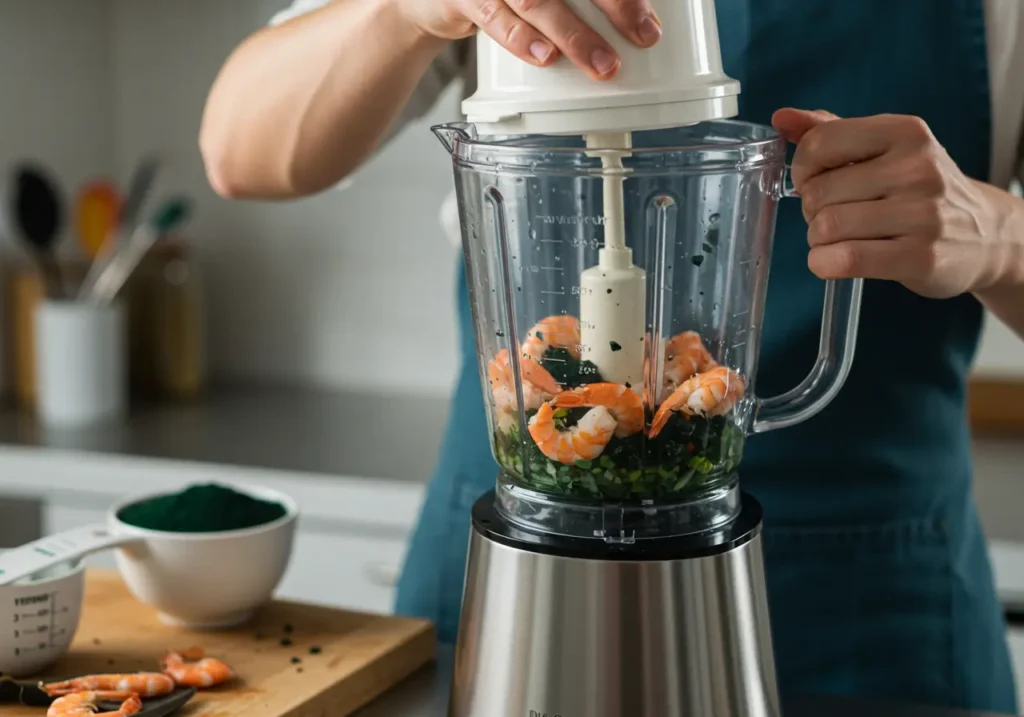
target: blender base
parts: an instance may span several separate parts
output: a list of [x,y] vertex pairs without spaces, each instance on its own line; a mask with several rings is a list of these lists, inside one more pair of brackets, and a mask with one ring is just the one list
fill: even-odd
[[631,545],[609,544],[601,540],[540,535],[517,528],[499,515],[493,491],[475,503],[459,637],[457,642],[449,717],[776,717],[780,714],[770,630],[761,542],[762,508],[752,497],[744,494],[738,518],[719,529],[681,537],[638,541]]

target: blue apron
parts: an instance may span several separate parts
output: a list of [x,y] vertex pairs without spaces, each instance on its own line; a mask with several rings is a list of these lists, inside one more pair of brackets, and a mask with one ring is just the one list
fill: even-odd
[[[972,495],[969,431],[965,421],[965,383],[981,329],[982,309],[969,295],[945,301],[922,299],[895,283],[867,282],[856,362],[842,393],[823,413],[803,425],[750,438],[741,471],[742,484],[764,504],[767,575],[781,690],[865,696],[1015,713],[1015,695],[1003,620]],[[774,110],[786,106],[829,110],[843,117],[895,112],[923,117],[966,175],[988,179],[991,119],[983,0],[717,0],[725,70],[743,83],[740,118],[767,124]],[[453,642],[457,631],[472,502],[493,486],[498,468],[490,452],[464,273],[458,287],[463,366],[453,400],[450,424],[399,587],[397,611],[434,619],[443,640]],[[823,284],[807,271],[806,226],[797,200],[783,202],[778,219],[758,383],[763,396],[795,387],[811,367],[817,352]]]

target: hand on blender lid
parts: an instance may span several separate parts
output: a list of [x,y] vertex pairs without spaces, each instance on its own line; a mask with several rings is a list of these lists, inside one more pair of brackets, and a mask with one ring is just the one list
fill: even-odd
[[[507,50],[525,62],[538,67],[550,65],[562,55],[595,79],[608,79],[616,76],[622,59],[609,42],[591,27],[563,0],[442,0],[438,2],[424,2],[420,0],[401,0],[401,6],[406,16],[425,33],[444,39],[453,40],[470,36],[479,28]],[[647,0],[592,0],[621,35],[640,48],[654,46],[662,36],[661,23]]]

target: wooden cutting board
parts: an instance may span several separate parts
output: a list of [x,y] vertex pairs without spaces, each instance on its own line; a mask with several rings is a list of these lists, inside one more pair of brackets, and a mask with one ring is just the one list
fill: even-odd
[[[70,652],[48,672],[53,675],[68,676],[94,673],[154,671],[166,650],[199,646],[230,664],[238,676],[234,682],[201,692],[175,717],[343,717],[353,713],[434,659],[436,642],[434,629],[428,622],[392,616],[377,616],[277,600],[265,607],[249,625],[228,631],[202,632],[161,625],[152,609],[134,600],[115,573],[91,570],[87,576],[85,602],[80,626]],[[44,717],[44,710],[3,705],[3,717]]]

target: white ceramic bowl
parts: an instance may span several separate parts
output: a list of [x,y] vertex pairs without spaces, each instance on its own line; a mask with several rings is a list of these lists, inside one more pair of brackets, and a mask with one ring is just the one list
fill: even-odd
[[258,608],[269,601],[284,575],[290,559],[298,513],[297,504],[287,495],[269,489],[231,485],[234,489],[260,499],[278,502],[287,510],[286,514],[276,521],[249,529],[209,533],[175,533],[142,529],[123,522],[116,517],[124,507],[166,494],[135,497],[113,507],[108,514],[108,527],[114,533],[141,537],[144,542],[117,549],[115,553],[119,571],[129,590],[141,601],[157,609],[160,620],[167,624],[203,629],[232,627],[247,621]]
[[84,592],[84,566],[80,563],[73,565],[65,563],[8,586],[0,586],[0,673],[16,677],[25,677],[39,673],[51,666],[66,652],[78,629]]

